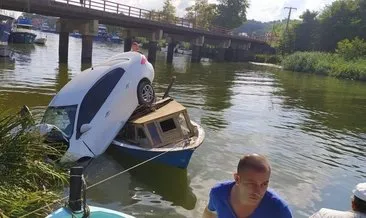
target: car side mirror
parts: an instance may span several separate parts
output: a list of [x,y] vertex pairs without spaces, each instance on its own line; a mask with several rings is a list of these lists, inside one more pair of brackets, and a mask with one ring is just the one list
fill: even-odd
[[80,128],[80,133],[82,134],[90,130],[92,127],[90,124],[83,124]]

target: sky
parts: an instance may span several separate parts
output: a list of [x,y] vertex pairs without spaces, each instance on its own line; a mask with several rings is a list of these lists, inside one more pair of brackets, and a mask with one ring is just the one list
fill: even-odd
[[[319,11],[327,5],[331,4],[335,0],[250,0],[250,6],[247,15],[247,19],[253,19],[259,21],[265,22],[269,21],[285,19],[288,15],[288,10],[285,10],[284,7],[294,7],[298,9],[293,12],[291,17],[292,19],[297,18],[307,9]],[[141,8],[152,9],[162,9],[164,0],[114,0],[120,2],[123,4],[129,5]],[[185,11],[184,9],[194,4],[194,0],[171,0],[177,9],[177,15],[180,17],[184,16]],[[209,0],[210,3],[217,3],[217,0]]]
[[[253,19],[258,21],[267,22],[269,21],[286,19],[288,15],[288,10],[285,10],[284,7],[294,7],[298,9],[292,12],[291,19],[298,19],[301,14],[307,9],[319,11],[327,5],[331,4],[335,0],[250,0],[250,6],[247,13],[247,19]],[[162,8],[164,0],[111,0],[123,4],[128,5],[149,10],[154,9],[158,10]],[[185,8],[186,8],[194,4],[194,0],[172,0],[173,3],[177,10],[177,14],[179,17],[183,17],[185,13]],[[210,3],[217,3],[217,0],[209,0]],[[17,16],[21,13],[16,13]]]

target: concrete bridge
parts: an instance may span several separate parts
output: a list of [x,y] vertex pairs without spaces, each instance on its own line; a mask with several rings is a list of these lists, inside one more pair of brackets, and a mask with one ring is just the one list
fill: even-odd
[[174,47],[178,41],[185,41],[191,43],[192,51],[192,62],[199,62],[201,57],[205,57],[208,53],[203,46],[214,47],[216,51],[209,54],[216,54],[215,59],[231,61],[249,60],[251,56],[256,53],[263,53],[272,51],[271,47],[262,40],[241,36],[232,35],[229,29],[212,25],[204,27],[196,25],[193,21],[182,18],[166,19],[159,13],[106,0],[0,0],[0,8],[5,9],[33,13],[49,16],[59,17],[57,28],[60,34],[59,41],[59,61],[62,63],[67,62],[68,56],[68,47],[69,33],[78,30],[82,35],[82,63],[91,63],[92,57],[92,38],[97,34],[99,23],[123,27],[125,28],[124,35],[125,39],[124,46],[124,50],[127,51],[131,49],[132,38],[138,36],[144,36],[149,40],[148,57],[149,61],[154,62],[156,58],[157,41],[165,37],[168,42],[168,49],[167,62],[172,62]]

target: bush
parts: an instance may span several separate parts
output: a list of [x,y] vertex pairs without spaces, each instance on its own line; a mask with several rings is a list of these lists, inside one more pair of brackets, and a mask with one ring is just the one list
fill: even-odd
[[339,55],[343,56],[346,60],[352,60],[361,58],[366,56],[366,43],[364,40],[357,37],[351,41],[349,39],[345,39],[337,43],[337,47],[336,51]]
[[[63,155],[56,147],[50,146],[42,143],[43,139],[37,134],[28,131],[34,124],[27,118],[22,118],[18,116],[6,115],[2,113],[0,117],[0,208],[4,214],[10,217],[18,217],[46,205],[59,197],[63,188],[68,182],[68,176],[65,169],[59,167],[50,162],[46,161],[49,156],[59,158]],[[40,211],[40,213],[31,215],[33,217],[40,216],[44,216],[45,211]],[[17,129],[16,133],[13,129]]]
[[284,58],[282,65],[285,70],[288,70],[300,72],[305,72],[331,76],[339,78],[349,79],[360,80],[366,81],[366,60],[362,59],[355,59],[351,61],[347,61],[341,56],[337,54],[324,53],[318,52],[297,52]]

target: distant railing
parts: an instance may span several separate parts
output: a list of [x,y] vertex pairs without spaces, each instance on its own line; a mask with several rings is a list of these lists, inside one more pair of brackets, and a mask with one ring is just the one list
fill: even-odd
[[[102,11],[107,12],[119,14],[122,16],[127,16],[141,19],[145,19],[165,23],[173,24],[179,26],[195,29],[204,30],[212,32],[231,35],[231,29],[226,28],[212,25],[207,27],[203,27],[199,25],[196,25],[194,21],[183,18],[175,17],[171,19],[166,19],[163,14],[157,12],[130,6],[106,0],[55,0],[57,2],[66,3],[64,4],[78,6]],[[248,38],[247,36],[242,38]]]

